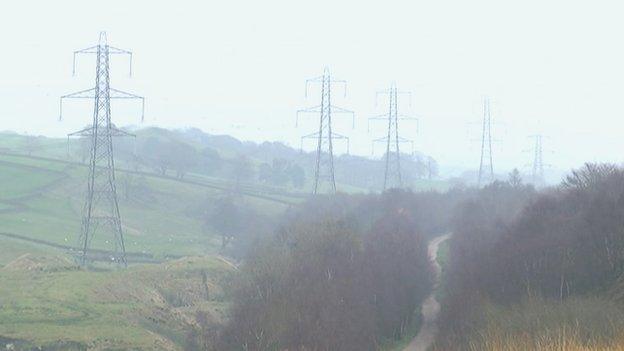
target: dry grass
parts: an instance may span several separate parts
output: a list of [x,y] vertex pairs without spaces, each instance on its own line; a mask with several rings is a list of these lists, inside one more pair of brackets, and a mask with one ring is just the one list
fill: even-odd
[[483,335],[481,341],[471,343],[468,350],[481,351],[523,351],[527,350],[560,351],[595,351],[599,350],[610,351],[624,351],[624,335],[613,340],[609,341],[584,341],[579,335],[578,330],[568,330],[564,329],[557,331],[544,331],[544,335],[537,336],[528,334],[516,335],[509,335],[501,334],[497,331],[488,330]]
[[438,344],[437,351],[465,350],[470,351],[523,351],[527,350],[560,351],[592,351],[596,350],[617,351],[624,351],[624,308],[619,304],[605,298],[572,298],[562,302],[535,299],[510,307],[504,307],[486,304],[482,309],[481,322],[474,321],[476,328],[468,335],[446,335],[446,342]]

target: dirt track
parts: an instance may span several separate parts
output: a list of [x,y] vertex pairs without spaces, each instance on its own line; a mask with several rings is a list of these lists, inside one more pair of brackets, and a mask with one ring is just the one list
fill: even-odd
[[437,237],[431,240],[428,246],[428,254],[433,265],[436,277],[436,282],[434,287],[434,291],[423,303],[422,309],[423,323],[419,332],[417,335],[403,351],[426,351],[433,342],[437,333],[437,319],[440,309],[440,303],[436,300],[435,291],[439,283],[441,268],[437,262],[437,257],[439,245],[450,237],[450,234]]

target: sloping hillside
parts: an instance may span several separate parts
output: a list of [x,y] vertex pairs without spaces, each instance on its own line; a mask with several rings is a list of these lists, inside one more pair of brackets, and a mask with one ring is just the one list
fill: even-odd
[[221,324],[227,305],[223,290],[235,268],[229,263],[218,258],[185,258],[157,265],[135,265],[126,270],[83,271],[63,256],[39,256],[26,254],[0,268],[0,336],[0,346],[11,344],[18,349],[41,347],[46,350],[123,349],[162,350],[181,350],[193,343],[202,343],[195,336],[211,327]]
[[[75,246],[80,227],[80,218],[84,199],[85,179],[87,170],[84,165],[65,161],[4,153],[0,155],[0,180],[6,185],[0,193],[0,233],[11,245],[0,245],[0,265],[23,253],[32,252],[33,245],[38,244],[38,250],[43,249],[39,244],[58,249]],[[216,184],[200,179],[181,179],[144,172],[126,171],[120,169],[118,173],[118,190],[125,235],[127,251],[154,257],[215,254],[220,244],[220,239],[209,226],[205,226],[206,208],[217,199],[232,190],[225,183]],[[272,216],[280,213],[287,208],[289,203],[299,200],[282,195],[269,195],[249,192],[240,199],[263,215]],[[107,237],[100,236],[93,239],[93,248],[105,250],[111,247]]]

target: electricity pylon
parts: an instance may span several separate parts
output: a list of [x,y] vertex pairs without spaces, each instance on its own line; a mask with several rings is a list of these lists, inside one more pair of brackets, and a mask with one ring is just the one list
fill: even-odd
[[484,181],[490,182],[494,181],[494,175],[492,151],[492,143],[491,120],[490,103],[489,98],[484,98],[484,111],[482,128],[481,149],[481,156],[478,177],[478,186],[481,186]]
[[400,160],[400,143],[411,143],[411,153],[414,154],[414,141],[399,136],[399,120],[417,120],[416,118],[404,116],[398,114],[398,96],[402,94],[408,95],[411,101],[411,92],[399,92],[395,84],[392,84],[388,90],[376,92],[376,103],[379,95],[388,95],[389,99],[388,109],[388,113],[369,118],[369,124],[368,128],[370,132],[370,120],[382,120],[387,121],[388,125],[387,130],[387,136],[373,140],[372,151],[374,155],[374,145],[378,142],[386,143],[385,163],[384,182],[383,189],[384,191],[390,187],[400,188],[403,186],[401,173]]
[[110,54],[129,55],[131,63],[132,55],[130,51],[115,48],[108,45],[105,31],[101,32],[96,46],[74,52],[74,73],[77,54],[96,54],[96,64],[95,87],[75,93],[62,96],[60,100],[60,118],[62,118],[62,104],[64,99],[94,99],[92,126],[68,135],[73,136],[89,137],[91,141],[90,150],[89,172],[86,198],[83,210],[82,226],[79,238],[80,260],[82,266],[86,264],[92,239],[100,229],[106,230],[111,233],[114,246],[114,254],[110,257],[111,261],[127,266],[125,247],[121,219],[116,191],[115,170],[113,151],[113,137],[120,136],[131,136],[131,134],[117,128],[111,121],[111,114],[110,99],[141,99],[144,112],[144,98],[136,95],[110,88],[109,65]]
[[533,183],[535,184],[543,182],[544,176],[543,151],[542,139],[542,135],[536,135],[530,137],[534,139],[534,155],[532,167],[532,175]]
[[[525,150],[531,152],[533,156],[532,162],[529,166],[531,167],[532,171],[531,175],[532,177],[532,183],[536,186],[541,186],[545,184],[544,169],[548,167],[553,167],[551,165],[544,163],[544,139],[548,139],[548,137],[541,134],[538,134],[527,137],[533,139],[533,150]],[[545,152],[553,152],[549,150]]]
[[349,138],[332,131],[332,114],[339,113],[348,113],[352,115],[352,126],[355,124],[354,112],[343,108],[337,107],[331,104],[331,88],[332,84],[344,84],[344,94],[346,97],[346,81],[342,80],[333,80],[330,76],[329,69],[326,67],[322,76],[306,80],[306,98],[308,94],[308,87],[310,83],[321,83],[321,101],[319,105],[297,111],[296,125],[298,126],[299,114],[304,113],[319,113],[319,131],[302,136],[301,141],[303,146],[303,139],[316,139],[317,143],[313,194],[318,194],[323,191],[323,184],[326,183],[329,188],[329,193],[336,193],[336,187],[334,167],[333,148],[333,141],[339,139],[347,141],[347,152],[349,152]]

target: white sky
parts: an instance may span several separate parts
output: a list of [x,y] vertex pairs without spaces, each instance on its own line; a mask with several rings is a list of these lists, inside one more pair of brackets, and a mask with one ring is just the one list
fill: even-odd
[[[96,44],[99,30],[107,30],[110,45],[134,51],[134,77],[129,80],[124,59],[113,59],[111,81],[115,88],[147,96],[146,124],[170,127],[196,126],[210,133],[225,133],[249,140],[281,140],[298,147],[299,136],[313,131],[317,124],[316,115],[294,129],[295,110],[318,103],[318,94],[304,98],[304,80],[321,74],[324,66],[329,66],[334,77],[349,80],[347,98],[335,91],[333,104],[356,111],[356,129],[352,131],[346,117],[335,125],[336,131],[352,136],[352,153],[370,155],[370,139],[383,133],[383,125],[378,123],[371,134],[366,133],[366,118],[386,111],[382,104],[375,109],[375,91],[387,88],[394,80],[400,89],[414,92],[412,106],[403,103],[403,113],[420,115],[420,131],[417,135],[413,126],[405,129],[404,137],[416,139],[416,148],[437,158],[444,166],[478,167],[478,125],[483,95],[490,95],[498,124],[494,166],[501,170],[530,163],[528,135],[538,132],[548,135],[546,161],[561,170],[590,161],[621,162],[624,158],[623,122],[624,78],[624,5],[617,1],[503,1],[499,0],[451,1],[273,1],[25,1],[3,1],[0,12],[0,129],[59,136],[82,127],[90,121],[91,107],[87,102],[67,102],[64,122],[57,122],[59,95],[93,86],[94,67],[92,58],[80,58],[77,77],[71,77],[72,51]],[[140,112],[138,105],[118,104],[113,106],[113,118],[118,125],[137,124]]]

